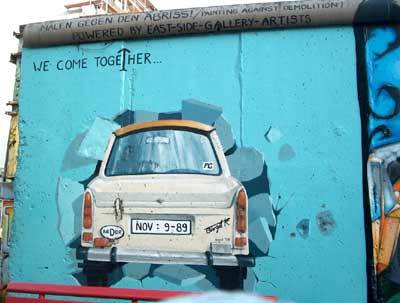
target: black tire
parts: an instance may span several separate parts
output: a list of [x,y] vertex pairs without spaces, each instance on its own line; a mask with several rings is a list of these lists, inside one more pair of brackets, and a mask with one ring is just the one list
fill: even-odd
[[226,290],[243,290],[243,283],[247,276],[247,269],[246,267],[224,266],[216,266],[217,276],[219,280],[219,289]]
[[112,270],[111,265],[111,264],[106,262],[84,261],[83,268],[83,272],[86,278],[86,282],[87,286],[107,286],[108,282],[108,273]]

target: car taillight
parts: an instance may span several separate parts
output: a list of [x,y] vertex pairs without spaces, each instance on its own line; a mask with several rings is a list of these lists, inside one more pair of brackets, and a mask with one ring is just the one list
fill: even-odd
[[243,247],[247,245],[247,237],[236,237],[235,240],[235,246],[238,247]]
[[234,242],[234,246],[242,248],[247,246],[248,242],[247,236],[242,234],[246,233],[247,227],[247,196],[245,190],[242,188],[238,193],[236,197],[236,230],[238,234],[236,236]]
[[92,242],[93,240],[93,234],[88,232],[84,232],[83,234],[82,232],[82,241],[87,242]]
[[236,228],[237,232],[241,233],[245,233],[247,228],[247,219],[246,214],[247,200],[247,196],[244,190],[245,189],[241,189],[238,194],[236,200]]
[[84,199],[83,218],[83,227],[86,229],[90,229],[92,226],[92,197],[90,193],[89,192],[85,192]]

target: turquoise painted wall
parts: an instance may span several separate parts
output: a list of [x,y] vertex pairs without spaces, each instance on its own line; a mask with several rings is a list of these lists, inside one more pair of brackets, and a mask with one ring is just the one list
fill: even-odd
[[[249,274],[245,284],[245,290],[266,294],[272,294],[299,302],[366,302],[367,290],[362,185],[361,131],[357,94],[355,45],[353,27],[298,30],[287,30],[169,38],[144,41],[124,41],[35,49],[23,49],[21,74],[20,113],[20,145],[16,187],[15,220],[10,258],[11,280],[75,284],[79,283],[74,236],[79,236],[77,224],[80,220],[73,217],[79,211],[81,186],[78,182],[86,179],[93,173],[97,160],[75,155],[76,151],[97,118],[111,119],[125,110],[144,110],[154,112],[180,111],[183,99],[195,99],[222,107],[224,117],[231,125],[238,147],[253,147],[262,154],[268,169],[270,200],[276,210],[282,209],[276,215],[277,221],[268,253],[256,258],[256,267]],[[176,283],[160,274],[129,278],[122,273],[113,286],[199,290],[213,289],[215,283],[207,278],[193,284]],[[126,66],[126,71],[121,71],[121,65],[103,66],[96,66],[96,57],[116,55],[124,47],[132,53],[149,53],[151,63]],[[58,71],[57,64],[61,60],[83,59],[85,68]],[[304,223],[310,230],[304,235]],[[264,137],[269,129],[269,141]],[[267,236],[261,233],[254,238]]]

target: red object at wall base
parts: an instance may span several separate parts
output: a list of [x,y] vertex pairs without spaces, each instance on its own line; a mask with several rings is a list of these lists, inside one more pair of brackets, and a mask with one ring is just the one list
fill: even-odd
[[[6,287],[7,294],[5,298],[5,303],[83,303],[85,298],[117,299],[124,300],[128,300],[134,303],[138,302],[138,300],[151,301],[159,301],[177,297],[191,295],[201,293],[182,291],[154,290],[134,289],[127,289],[103,287],[80,286],[76,286],[49,284],[23,283],[21,282],[10,282]],[[76,297],[81,300],[46,299],[46,295],[57,296]],[[13,294],[29,294],[37,295],[37,298],[16,296]],[[274,296],[262,296],[260,297],[274,301],[278,299]]]

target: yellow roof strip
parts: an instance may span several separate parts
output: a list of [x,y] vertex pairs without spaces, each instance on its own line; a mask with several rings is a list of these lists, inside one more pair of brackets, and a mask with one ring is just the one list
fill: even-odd
[[151,121],[135,124],[131,124],[116,130],[114,133],[117,136],[122,136],[129,133],[136,131],[145,129],[160,128],[185,128],[198,130],[206,132],[210,132],[216,128],[199,122],[188,120],[157,120],[155,121]]

